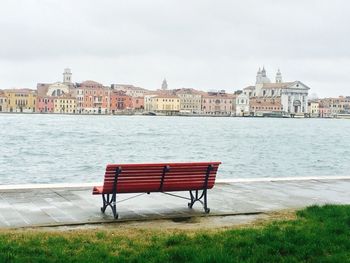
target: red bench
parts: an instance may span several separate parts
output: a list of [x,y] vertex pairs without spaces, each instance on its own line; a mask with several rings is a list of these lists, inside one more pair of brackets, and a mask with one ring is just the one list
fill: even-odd
[[213,188],[215,181],[218,168],[221,162],[196,162],[194,163],[160,163],[138,164],[108,164],[105,173],[103,186],[95,186],[93,189],[93,195],[102,195],[103,203],[101,210],[104,213],[107,207],[110,206],[113,212],[114,218],[117,219],[118,215],[116,208],[116,194],[129,193],[143,193],[160,192],[164,193],[176,191],[189,191],[190,195],[188,206],[190,209],[197,200],[202,204],[206,213],[211,212],[207,205],[207,190]]

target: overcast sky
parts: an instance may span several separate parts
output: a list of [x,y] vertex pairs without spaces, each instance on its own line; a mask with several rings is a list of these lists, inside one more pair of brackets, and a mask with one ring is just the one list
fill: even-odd
[[254,83],[258,68],[264,66],[270,79],[274,81],[276,70],[280,68],[284,81],[300,80],[311,88],[310,93],[316,93],[320,96],[350,95],[350,1],[342,0],[323,1],[319,0],[263,0],[246,0],[242,1],[226,0],[119,0],[1,0],[0,15],[0,89],[15,87],[35,88],[37,82],[50,82],[61,81],[64,67],[71,67],[73,74],[73,81],[78,82],[90,79],[108,85],[112,83],[127,83],[151,89],[160,88],[163,78],[168,80],[169,88],[188,87],[205,90],[225,89],[229,92],[243,88]]

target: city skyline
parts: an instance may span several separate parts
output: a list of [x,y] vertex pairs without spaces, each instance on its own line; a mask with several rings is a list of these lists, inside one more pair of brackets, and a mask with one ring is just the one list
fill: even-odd
[[0,54],[0,88],[34,88],[37,82],[47,82],[58,81],[57,73],[67,66],[73,69],[75,75],[73,81],[81,81],[91,79],[107,84],[116,83],[128,83],[148,89],[154,89],[160,87],[162,80],[166,77],[170,88],[188,87],[202,90],[223,89],[229,92],[254,84],[254,78],[259,66],[265,66],[268,75],[272,77],[280,67],[286,81],[293,80],[301,80],[309,85],[319,97],[331,97],[349,94],[350,53],[347,47],[350,43],[348,25],[350,19],[344,11],[350,4],[346,1],[284,1],[280,3],[271,0],[238,2],[234,1],[200,1],[196,0],[183,2],[173,1],[127,1],[73,1],[10,1],[4,0],[0,12],[0,31],[4,37]]

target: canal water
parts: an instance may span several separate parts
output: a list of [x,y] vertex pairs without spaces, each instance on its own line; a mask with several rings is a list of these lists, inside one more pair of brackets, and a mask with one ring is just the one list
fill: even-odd
[[183,161],[219,161],[223,163],[219,171],[219,178],[289,177],[294,176],[350,176],[350,120],[324,119],[283,119],[261,118],[193,117],[120,116],[85,116],[0,114],[0,184],[53,183],[88,182],[101,181],[106,163],[178,162]]

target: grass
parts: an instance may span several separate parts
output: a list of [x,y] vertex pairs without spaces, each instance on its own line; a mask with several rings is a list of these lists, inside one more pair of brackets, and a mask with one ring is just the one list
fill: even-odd
[[300,211],[296,212],[296,218],[292,220],[275,221],[236,229],[226,229],[199,231],[184,231],[128,230],[109,229],[103,230],[79,230],[59,232],[54,231],[12,230],[0,232],[0,262],[350,262],[350,206],[344,205],[327,205],[325,206],[312,206]]

